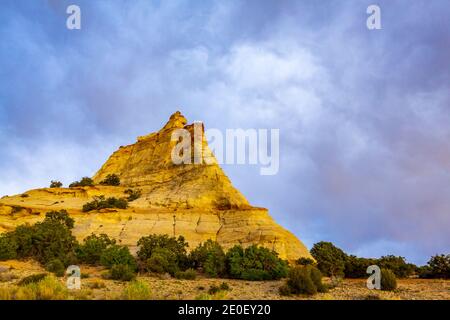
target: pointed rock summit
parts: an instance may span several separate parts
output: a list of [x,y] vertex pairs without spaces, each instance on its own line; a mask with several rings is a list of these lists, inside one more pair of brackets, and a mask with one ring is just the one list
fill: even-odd
[[[265,209],[251,206],[245,197],[236,189],[220,167],[208,146],[203,133],[204,127],[200,124],[201,144],[203,159],[200,164],[174,164],[172,160],[172,152],[178,141],[172,139],[172,133],[177,129],[186,129],[192,136],[199,134],[181,113],[177,110],[160,131],[138,138],[134,144],[122,147],[113,153],[93,178],[95,185],[89,187],[36,189],[26,192],[27,196],[19,195],[0,199],[0,232],[9,230],[22,223],[39,221],[47,211],[64,209],[68,210],[75,220],[74,234],[81,239],[92,233],[105,233],[134,249],[139,238],[152,233],[175,235],[183,235],[189,243],[191,248],[208,239],[216,240],[227,249],[238,244],[246,245],[256,244],[276,250],[282,258],[293,260],[302,257],[311,257],[307,249],[293,234],[276,224]],[[131,202],[128,209],[103,210],[86,213],[81,211],[83,205],[95,196],[116,197],[124,197],[126,189],[141,190],[141,197]],[[99,185],[110,174],[118,175],[122,184],[118,187]]]
[[177,129],[187,129],[193,138],[193,125],[188,125],[185,117],[178,111],[172,115],[164,127],[158,132],[138,138],[136,143],[117,149],[93,178],[95,183],[99,183],[112,173],[119,176],[123,186],[140,188],[145,195],[145,204],[143,199],[139,202],[143,205],[170,207],[175,208],[215,208],[219,206],[226,206],[230,208],[250,208],[249,203],[241,193],[233,187],[230,181],[218,164],[208,146],[204,136],[201,138],[203,158],[213,159],[206,164],[204,160],[201,164],[185,164],[177,165],[173,163],[171,155],[178,141],[172,141],[172,132]]

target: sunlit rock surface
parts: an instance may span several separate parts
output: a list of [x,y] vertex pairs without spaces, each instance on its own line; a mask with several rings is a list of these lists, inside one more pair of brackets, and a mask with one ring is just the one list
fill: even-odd
[[[204,137],[200,139],[200,147],[204,160],[199,164],[188,164],[176,165],[172,162],[171,153],[177,142],[171,139],[173,129],[187,129],[194,137],[194,125],[188,125],[185,117],[178,112],[172,115],[167,123],[160,131],[138,138],[136,143],[122,147],[114,152],[93,178],[96,186],[88,187],[64,188],[46,188],[27,191],[20,195],[3,197],[0,201],[0,232],[10,230],[23,223],[32,223],[42,220],[46,211],[66,209],[75,220],[74,234],[80,240],[92,233],[105,233],[134,250],[137,240],[141,237],[153,233],[175,235],[183,235],[189,243],[191,248],[208,239],[216,240],[227,249],[238,243],[243,245],[258,244],[277,251],[281,257],[292,260],[302,257],[310,257],[308,250],[294,235],[274,222],[266,209],[251,206],[243,195],[236,189],[220,167],[208,147]],[[116,197],[127,197],[124,191],[130,189],[141,189],[142,196],[131,203],[128,209],[108,209],[86,213],[82,212],[82,206],[95,196]],[[117,174],[121,180],[121,187],[96,185],[101,181],[109,174]],[[200,126],[200,137],[204,126]]]

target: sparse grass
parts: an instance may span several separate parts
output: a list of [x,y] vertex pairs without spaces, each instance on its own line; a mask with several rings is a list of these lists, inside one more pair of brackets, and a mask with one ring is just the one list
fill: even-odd
[[381,300],[383,299],[379,296],[381,295],[375,294],[369,294],[365,296],[364,295],[363,300]]
[[29,284],[36,283],[44,279],[47,275],[47,273],[41,273],[39,274],[34,274],[21,279],[18,283],[19,286],[24,286]]
[[6,288],[0,288],[0,300],[64,300],[68,298],[68,290],[54,275],[50,275],[37,282],[29,282],[28,284],[21,286],[13,286]]
[[193,269],[188,269],[184,271],[179,271],[175,273],[175,277],[178,279],[191,280],[195,280],[197,275],[196,271]]
[[105,282],[101,280],[96,279],[92,281],[93,282],[88,283],[88,287],[92,289],[102,289],[106,287]]
[[151,298],[151,291],[149,285],[143,281],[139,280],[134,280],[129,283],[125,288],[122,293],[121,299],[125,300],[150,300]]
[[9,282],[18,278],[15,274],[8,272],[4,273],[1,273],[0,276],[0,282]]

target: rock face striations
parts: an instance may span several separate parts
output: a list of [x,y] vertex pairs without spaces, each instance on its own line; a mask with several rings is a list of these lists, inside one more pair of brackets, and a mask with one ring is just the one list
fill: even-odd
[[[275,250],[284,258],[292,260],[302,257],[311,257],[305,246],[292,234],[274,222],[265,209],[251,206],[245,198],[232,184],[218,164],[208,146],[203,134],[203,126],[195,125],[201,128],[199,149],[203,156],[200,163],[184,164],[174,164],[171,155],[178,141],[172,141],[172,133],[177,129],[186,129],[194,136],[199,134],[179,111],[172,115],[167,123],[160,131],[138,138],[136,143],[120,148],[114,152],[93,178],[95,185],[87,187],[35,189],[24,194],[0,199],[0,232],[6,231],[26,222],[33,223],[42,219],[46,211],[67,209],[76,222],[73,232],[80,240],[92,233],[105,233],[135,250],[136,241],[141,237],[153,233],[175,235],[183,235],[192,247],[208,239],[216,240],[227,249],[238,243],[243,245],[258,244]],[[125,190],[130,189],[140,189],[141,197],[131,202],[127,209],[106,209],[85,213],[81,210],[83,205],[95,196],[116,197],[126,197]],[[99,185],[110,173],[120,176],[121,185],[117,187]]]

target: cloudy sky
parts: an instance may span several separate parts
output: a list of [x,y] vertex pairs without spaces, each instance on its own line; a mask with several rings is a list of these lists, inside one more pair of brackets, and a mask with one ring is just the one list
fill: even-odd
[[[345,1],[253,0],[208,1],[28,0],[2,1],[0,15],[0,195],[13,194],[48,185],[50,179],[59,179],[66,184],[86,175],[92,175],[118,146],[132,143],[136,137],[159,129],[174,111],[181,110],[189,120],[203,120],[207,128],[280,128],[280,172],[274,176],[260,176],[258,166],[228,165],[223,167],[234,183],[254,205],[267,207],[276,220],[299,236],[309,246],[320,240],[331,241],[350,253],[374,257],[390,253],[407,257],[412,262],[425,263],[432,254],[450,252],[450,4],[448,0]],[[382,29],[369,31],[366,26],[367,7],[374,2],[381,7]],[[81,30],[68,30],[66,8],[71,3],[81,7]]]

